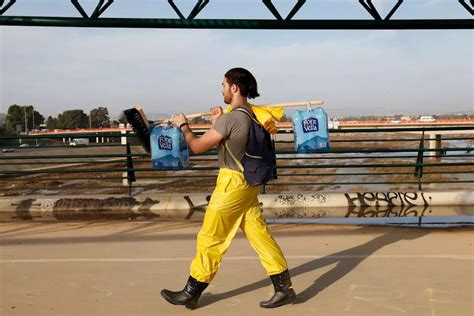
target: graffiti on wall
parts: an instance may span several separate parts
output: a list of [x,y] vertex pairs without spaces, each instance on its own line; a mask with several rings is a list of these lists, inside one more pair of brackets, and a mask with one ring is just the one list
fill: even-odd
[[423,192],[365,192],[359,193],[346,193],[344,194],[347,200],[349,206],[367,206],[372,205],[376,206],[387,205],[398,205],[402,206],[409,205],[429,205],[429,199],[431,202],[431,196],[428,195],[428,201]]
[[282,206],[288,205],[303,204],[315,204],[313,203],[323,204],[327,203],[328,199],[327,195],[321,194],[311,194],[313,195],[305,194],[306,195],[300,194],[283,194],[277,196],[277,203],[278,203]]
[[[405,217],[412,216],[419,217],[424,216],[427,212],[431,213],[431,196],[423,192],[359,192],[344,194],[348,207],[333,209],[326,207],[329,203],[329,195],[321,194],[281,194],[277,196],[276,203],[282,207],[275,210],[269,209],[265,211],[266,217],[289,218],[363,217]],[[150,219],[171,216],[160,211],[155,206],[160,203],[166,203],[157,199],[147,198],[142,200],[133,197],[87,198],[73,198],[45,199],[38,200],[27,198],[15,201],[12,205],[15,211],[14,217],[23,220],[31,220],[43,216],[66,220],[83,219],[103,219],[107,218],[122,219],[136,219],[141,218]],[[179,208],[185,212],[169,213],[177,219],[200,219],[205,211],[211,199],[211,195],[201,196],[186,195],[179,198],[184,203]]]
[[[348,204],[348,210],[345,217],[422,217],[429,208],[431,199],[431,196],[427,196],[422,192],[379,192],[375,193],[371,192],[366,192],[364,193],[347,193],[345,194]],[[428,213],[432,213],[430,209]]]
[[159,217],[159,215],[150,211],[151,207],[161,202],[160,201],[148,198],[142,201],[138,201],[132,197],[122,197],[120,198],[108,198],[104,199],[84,198],[65,198],[59,199],[54,202],[46,200],[41,204],[42,211],[51,211],[56,219],[99,219],[112,217],[118,219],[134,219],[140,217],[144,217],[148,219]]

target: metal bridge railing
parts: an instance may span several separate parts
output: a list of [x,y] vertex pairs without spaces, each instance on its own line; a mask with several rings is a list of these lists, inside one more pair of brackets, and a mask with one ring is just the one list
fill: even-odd
[[[261,192],[308,191],[333,190],[349,187],[370,191],[375,186],[380,190],[400,189],[419,190],[440,187],[464,188],[474,183],[474,127],[459,126],[455,127],[352,129],[330,130],[331,149],[328,153],[308,154],[299,154],[294,151],[293,133],[281,130],[274,138],[277,154],[277,168],[274,180],[262,188]],[[179,171],[158,171],[151,167],[150,155],[144,152],[134,134],[104,133],[105,134],[23,135],[0,136],[0,191],[2,195],[35,194],[113,194],[139,192],[146,190],[157,192],[208,192],[212,190],[218,170],[216,150],[200,155],[191,155],[189,167]],[[88,138],[106,142],[102,143],[92,142],[85,146],[73,147],[64,142],[70,138]],[[20,147],[20,142],[29,146]],[[436,135],[434,143],[431,135]]]

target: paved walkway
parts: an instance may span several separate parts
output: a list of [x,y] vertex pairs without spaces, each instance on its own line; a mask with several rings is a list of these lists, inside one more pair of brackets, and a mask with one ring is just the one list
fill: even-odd
[[271,225],[271,229],[287,256],[298,298],[296,304],[269,311],[258,307],[258,302],[271,296],[272,288],[255,254],[242,234],[238,234],[222,263],[220,271],[202,298],[199,309],[192,311],[166,303],[159,294],[162,288],[181,289],[187,278],[189,264],[194,254],[195,240],[200,222],[102,221],[104,222],[20,222],[0,223],[0,315],[229,315],[400,315],[461,316],[474,315],[474,271],[473,228],[440,230],[409,228],[306,225]]

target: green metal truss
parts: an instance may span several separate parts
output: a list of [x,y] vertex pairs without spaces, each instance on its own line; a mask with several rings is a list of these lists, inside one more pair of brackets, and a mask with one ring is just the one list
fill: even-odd
[[101,15],[113,4],[114,0],[99,0],[95,9],[89,16],[85,11],[78,0],[71,0],[72,4],[82,17],[7,16],[3,14],[18,1],[14,0],[0,0],[0,25],[23,26],[77,27],[129,28],[182,28],[205,29],[330,29],[338,30],[393,29],[473,29],[474,0],[457,0],[472,17],[468,19],[403,19],[392,20],[391,18],[402,4],[404,0],[396,0],[396,3],[384,19],[380,14],[371,0],[358,0],[361,5],[373,18],[369,20],[315,19],[292,19],[304,5],[307,0],[295,0],[295,5],[284,19],[271,0],[262,0],[262,4],[271,12],[275,19],[196,19],[199,14],[211,0],[198,0],[186,18],[173,0],[167,1],[179,17],[174,19],[164,18],[102,18]]

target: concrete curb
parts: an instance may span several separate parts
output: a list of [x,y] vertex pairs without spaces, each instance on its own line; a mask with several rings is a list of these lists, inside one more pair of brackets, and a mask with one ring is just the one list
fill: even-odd
[[[408,192],[394,192],[387,192],[316,193],[298,193],[266,194],[260,195],[259,199],[265,218],[312,218],[335,217],[403,217],[436,215],[440,216],[461,215],[474,215],[474,211],[470,213],[463,206],[474,205],[474,193],[470,191]],[[42,219],[63,220],[86,219],[136,219],[140,218],[183,219],[201,220],[211,195],[199,194],[183,194],[161,195],[155,196],[143,194],[135,196],[40,196],[6,197],[0,198],[0,220],[25,220]],[[432,213],[435,206],[436,212]]]

